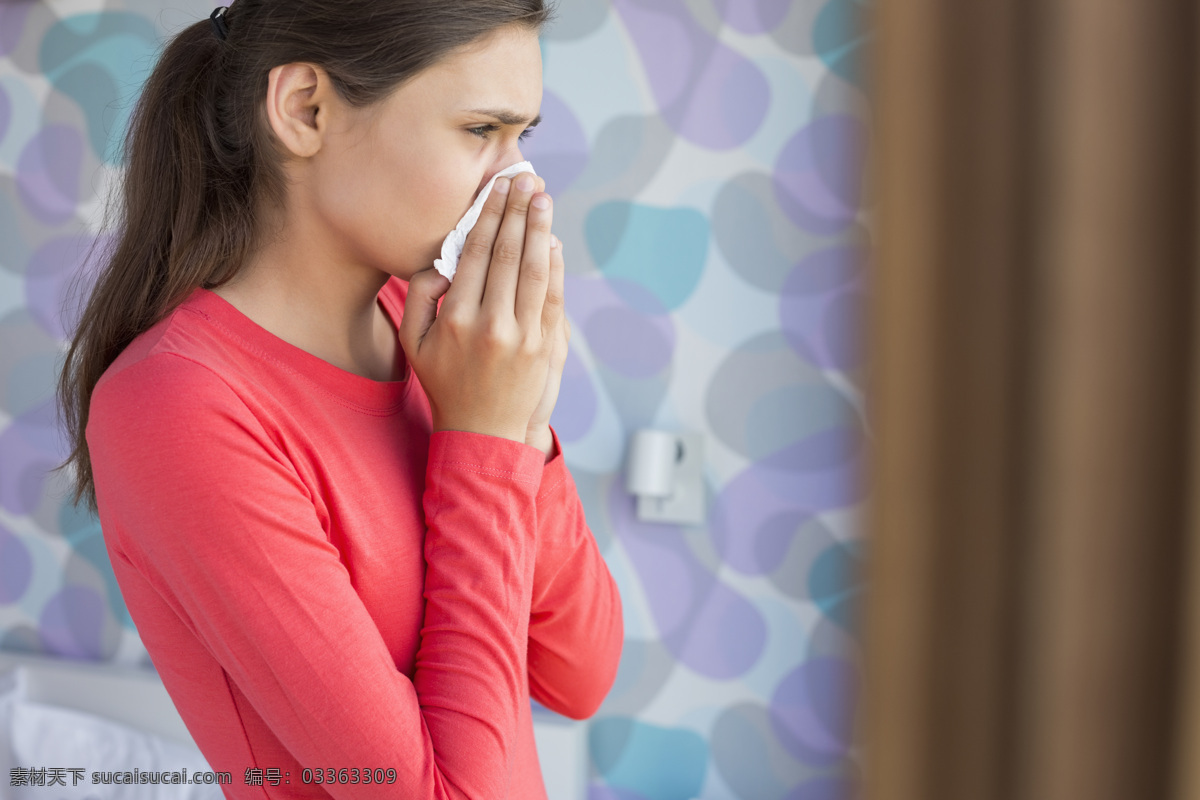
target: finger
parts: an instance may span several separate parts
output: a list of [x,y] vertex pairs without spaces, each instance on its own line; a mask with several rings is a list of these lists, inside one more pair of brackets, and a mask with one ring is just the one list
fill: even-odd
[[565,315],[564,280],[565,271],[562,242],[552,234],[549,258],[549,278],[542,310],[542,329],[545,335],[552,335]]
[[557,379],[561,379],[567,357],[569,347],[568,336],[565,334],[556,337],[554,348],[550,360],[551,374]]
[[516,295],[515,313],[519,324],[523,330],[541,333],[541,316],[550,279],[550,253],[553,204],[550,196],[544,193],[538,193],[532,199],[527,220],[524,249]]
[[564,312],[559,328],[559,335],[555,337],[554,347],[551,354],[550,361],[550,365],[552,370],[560,374],[564,367],[569,348],[570,328],[570,324]]
[[476,309],[480,306],[485,289],[493,247],[505,213],[505,208],[510,190],[510,181],[506,178],[498,178],[481,210],[479,218],[467,236],[453,282],[454,292],[448,292],[444,304],[451,313],[457,305],[464,304]]
[[534,176],[529,173],[522,173],[513,179],[503,219],[493,245],[482,302],[484,308],[494,314],[512,319],[515,306],[515,297],[524,246],[528,213],[535,183]]
[[438,308],[438,301],[452,283],[432,267],[414,274],[410,280],[402,317],[398,332],[398,336],[407,357],[411,360],[419,351],[422,340],[436,319]]
[[564,314],[559,329],[559,333],[554,338],[554,344],[548,362],[548,369],[544,392],[546,397],[552,398],[556,404],[559,393],[569,346],[569,322]]

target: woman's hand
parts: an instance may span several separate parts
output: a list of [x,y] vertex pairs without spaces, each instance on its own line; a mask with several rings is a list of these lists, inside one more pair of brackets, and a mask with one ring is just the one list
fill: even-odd
[[[466,241],[453,284],[431,267],[413,275],[399,332],[401,344],[430,401],[434,430],[461,430],[493,435],[524,443],[535,412],[540,412],[548,387],[548,366],[562,336],[563,307],[563,262],[560,254],[551,257],[552,203],[549,196],[538,191],[536,177],[526,173],[513,180],[499,179]],[[555,399],[562,366],[552,392]],[[436,301],[445,294],[439,313]]]

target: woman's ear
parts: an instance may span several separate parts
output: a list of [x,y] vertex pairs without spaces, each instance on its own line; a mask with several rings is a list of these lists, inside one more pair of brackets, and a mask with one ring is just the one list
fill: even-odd
[[303,158],[312,156],[320,150],[332,107],[332,87],[326,73],[318,67],[305,63],[290,63],[272,68],[269,73],[266,107],[272,129],[284,147],[295,156]]

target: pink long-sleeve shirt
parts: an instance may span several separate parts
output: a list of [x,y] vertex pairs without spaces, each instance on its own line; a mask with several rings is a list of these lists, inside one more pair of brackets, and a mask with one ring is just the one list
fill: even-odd
[[[613,682],[624,636],[619,593],[593,538],[555,433],[552,459],[530,445],[472,432],[433,431],[429,403],[410,367],[404,381],[378,382],[346,372],[267,332],[211,290],[197,289],[182,305],[131,343],[105,372],[93,392],[86,431],[104,540],[126,604],[167,690],[212,769],[232,773],[227,797],[450,798],[539,800],[545,796],[533,735],[529,697],[576,720],[594,714]],[[398,329],[408,284],[392,277],[378,299]]]

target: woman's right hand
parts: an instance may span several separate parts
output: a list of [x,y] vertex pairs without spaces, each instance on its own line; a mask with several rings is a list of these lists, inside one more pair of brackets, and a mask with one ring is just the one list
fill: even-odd
[[[459,430],[487,434],[525,442],[528,423],[544,391],[547,366],[563,313],[563,262],[559,248],[552,258],[552,202],[533,175],[525,173],[512,180],[498,179],[465,243],[453,284],[432,267],[412,275],[399,334],[404,351],[430,401],[434,430]],[[436,302],[445,294],[439,313]]]

